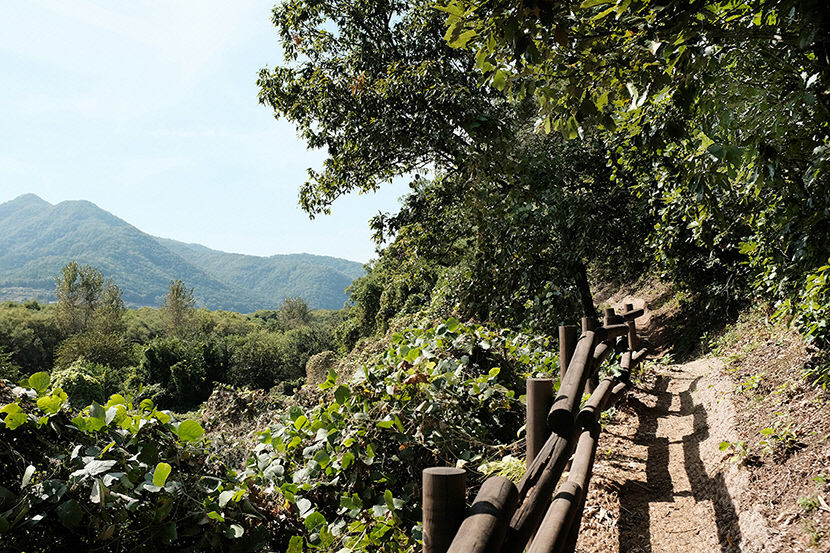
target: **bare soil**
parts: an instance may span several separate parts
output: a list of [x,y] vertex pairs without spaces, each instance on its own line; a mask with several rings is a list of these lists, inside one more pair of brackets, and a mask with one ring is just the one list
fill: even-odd
[[[656,553],[660,552],[769,553],[789,551],[830,552],[830,456],[830,406],[827,392],[805,383],[799,368],[810,361],[811,353],[793,330],[768,324],[762,315],[738,324],[721,337],[718,354],[675,365],[651,363],[611,416],[602,434],[577,550],[583,552]],[[618,309],[624,302],[647,308],[646,318],[638,320],[658,352],[669,349],[661,339],[662,330],[679,311],[668,290],[652,290],[636,297],[618,294],[605,301]]]

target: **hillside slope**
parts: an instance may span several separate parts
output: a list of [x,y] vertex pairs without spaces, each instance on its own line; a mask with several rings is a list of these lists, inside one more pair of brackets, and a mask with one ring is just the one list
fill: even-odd
[[126,304],[136,306],[159,305],[168,288],[170,280],[180,279],[193,288],[197,303],[213,309],[224,309],[244,312],[277,307],[285,297],[302,296],[312,308],[341,308],[346,298],[344,289],[363,270],[359,263],[336,259],[305,255],[260,257],[231,254],[153,237],[87,201],[67,201],[53,205],[30,193],[0,205],[0,299],[20,300],[30,296],[50,301],[54,296],[54,280],[61,266],[73,260],[98,267],[108,277],[112,277],[122,290]]
[[339,258],[306,254],[290,254],[265,257],[222,252],[196,244],[188,244],[169,239],[157,238],[158,242],[191,263],[203,269],[223,282],[242,287],[261,298],[315,297],[317,305],[338,310],[346,300],[343,291],[355,279],[365,274],[361,264]]

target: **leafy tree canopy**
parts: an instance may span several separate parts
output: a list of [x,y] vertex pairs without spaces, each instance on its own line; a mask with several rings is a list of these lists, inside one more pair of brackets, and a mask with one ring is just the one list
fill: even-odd
[[739,295],[749,281],[765,297],[803,305],[816,295],[816,276],[830,256],[830,186],[830,16],[824,2],[813,0],[782,0],[674,2],[619,0],[536,2],[451,0],[439,6],[447,15],[446,38],[451,45],[473,51],[483,80],[519,99],[532,95],[538,100],[539,128],[573,138],[599,128],[616,151],[616,164],[640,175],[640,190],[661,220],[651,238],[657,257],[669,275],[687,286],[713,290],[722,297]]
[[328,155],[321,172],[309,170],[309,179],[300,190],[300,204],[311,215],[327,212],[332,202],[345,192],[372,190],[396,177],[422,170],[457,170],[481,162],[482,155],[499,145],[509,127],[505,120],[513,111],[497,91],[479,88],[472,58],[468,53],[451,49],[442,39],[442,16],[425,1],[409,2],[397,0],[335,0],[320,2],[298,0],[277,4],[272,15],[287,59],[285,65],[260,71],[260,101],[274,109],[276,115],[294,123],[310,148],[326,148]]

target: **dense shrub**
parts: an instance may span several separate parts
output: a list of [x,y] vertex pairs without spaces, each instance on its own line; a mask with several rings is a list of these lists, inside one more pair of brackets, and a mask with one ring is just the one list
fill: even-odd
[[178,410],[186,410],[196,406],[209,396],[214,382],[224,382],[227,376],[231,352],[226,339],[213,336],[205,336],[200,338],[189,339],[177,338],[155,338],[143,348],[139,365],[130,377],[130,389],[137,389],[142,385],[147,385],[141,392],[142,396],[152,399],[157,405]]
[[[292,505],[282,527],[273,527],[272,544],[278,551],[290,542],[293,551],[307,550],[338,551],[416,551],[420,537],[420,505],[419,484],[423,467],[464,463],[471,468],[513,452],[524,417],[520,396],[526,375],[555,375],[558,359],[547,338],[493,330],[451,319],[434,328],[408,330],[392,335],[392,346],[357,372],[351,381],[338,380],[333,371],[319,388],[327,393],[299,394],[300,405],[294,405],[259,437],[260,443],[239,478],[250,483],[257,493],[248,496],[255,507],[277,505],[286,500]],[[476,475],[470,472],[470,483],[475,487]]]
[[[39,553],[59,550],[122,552],[179,551],[254,551],[267,541],[261,517],[241,497],[245,491],[222,476],[206,473],[200,425],[194,421],[177,422],[169,413],[157,410],[149,400],[137,405],[120,395],[113,395],[105,404],[93,403],[81,411],[71,411],[66,392],[58,387],[50,388],[49,374],[38,373],[30,377],[26,394],[0,407],[0,492],[0,550],[11,552]],[[0,381],[0,397],[9,398],[8,388]]]
[[54,309],[50,306],[42,307],[34,301],[25,305],[8,302],[0,306],[0,347],[4,347],[11,356],[11,361],[20,368],[23,375],[28,375],[38,371],[52,367],[55,349],[63,338],[54,318]]
[[59,369],[67,368],[82,358],[89,362],[120,368],[135,364],[136,356],[133,346],[123,335],[111,333],[104,333],[96,331],[89,331],[70,336],[57,347],[55,358],[55,367]]
[[230,383],[236,386],[264,389],[269,389],[281,380],[294,379],[303,374],[288,367],[284,362],[286,346],[283,335],[262,331],[258,331],[250,334],[239,340],[233,354],[232,365],[228,377]]
[[57,370],[51,375],[55,386],[61,388],[69,395],[74,406],[88,405],[93,402],[104,403],[107,397],[102,377],[106,369],[103,365],[86,362],[82,358],[66,368]]
[[4,379],[16,382],[20,375],[19,367],[13,362],[11,353],[6,352],[2,346],[0,346],[0,379]]

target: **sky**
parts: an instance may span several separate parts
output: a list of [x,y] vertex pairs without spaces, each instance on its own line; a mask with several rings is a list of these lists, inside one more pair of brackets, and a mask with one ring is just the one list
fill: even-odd
[[201,244],[219,250],[257,255],[306,252],[366,262],[375,256],[367,220],[379,211],[394,212],[407,188],[403,182],[391,184],[373,194],[354,194],[337,200],[330,215],[310,220],[297,205],[298,188],[306,179],[308,167],[320,168],[325,152],[308,150],[290,123],[275,119],[271,110],[258,104],[256,80],[259,69],[280,64],[282,53],[269,15],[274,0],[206,0],[146,1],[30,0],[4,3],[0,33],[0,203],[30,192],[52,203],[68,200],[88,200],[152,235]]

